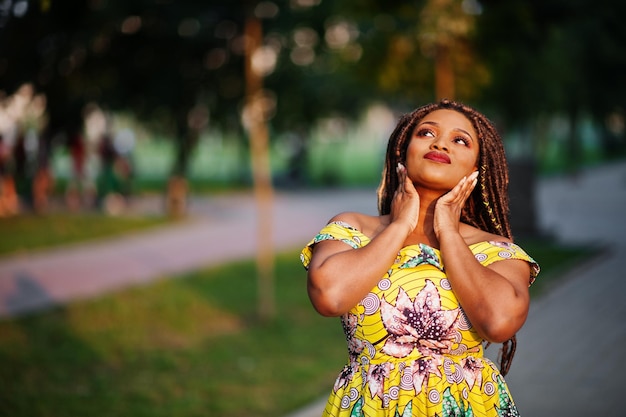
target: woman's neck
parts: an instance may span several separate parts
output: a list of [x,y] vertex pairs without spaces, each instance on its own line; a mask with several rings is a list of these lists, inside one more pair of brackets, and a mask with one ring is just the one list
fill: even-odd
[[420,211],[417,224],[414,230],[407,238],[405,242],[408,244],[425,243],[432,247],[438,248],[440,246],[434,230],[434,216],[436,203],[440,195],[425,195],[423,198],[420,194]]

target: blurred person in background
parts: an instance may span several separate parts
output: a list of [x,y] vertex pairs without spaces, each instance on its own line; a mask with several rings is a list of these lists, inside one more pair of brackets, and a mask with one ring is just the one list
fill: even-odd
[[[325,416],[516,416],[517,410],[503,376],[508,372],[515,349],[515,335],[525,322],[529,306],[529,287],[539,272],[539,265],[513,241],[508,215],[508,170],[503,144],[493,124],[483,115],[461,103],[444,100],[420,108],[402,117],[389,139],[382,181],[378,193],[378,217],[349,211],[336,215],[302,251],[301,259],[308,272],[308,294],[315,309],[324,316],[340,316],[347,341],[349,361],[336,380],[324,412]],[[500,369],[484,356],[485,345],[503,343],[500,355]]]
[[14,180],[12,173],[12,153],[11,148],[2,134],[0,134],[0,217],[5,217],[15,215],[19,212],[19,203]]
[[73,211],[80,209],[83,204],[88,204],[86,194],[89,190],[86,172],[86,167],[88,152],[86,142],[79,128],[74,128],[68,137],[67,145],[71,159],[72,172],[72,176],[66,189],[65,198],[66,203],[69,209]]

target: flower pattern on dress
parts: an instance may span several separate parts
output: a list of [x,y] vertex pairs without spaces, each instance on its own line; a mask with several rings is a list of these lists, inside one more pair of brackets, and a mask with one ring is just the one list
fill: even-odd
[[463,374],[466,381],[471,391],[476,384],[480,388],[482,385],[482,369],[484,368],[483,364],[474,357],[470,356],[461,360],[461,366],[463,370]]
[[346,338],[348,351],[351,360],[355,360],[364,349],[364,341],[360,339],[355,337],[356,329],[357,329],[358,317],[357,315],[350,313],[345,313],[341,318],[342,325],[344,333]]
[[415,361],[410,368],[405,369],[405,372],[410,371],[412,376],[413,385],[416,395],[422,393],[422,387],[426,387],[430,376],[434,375],[440,378],[442,377],[439,367],[441,364],[441,356],[434,356],[427,358],[421,358]]
[[367,377],[368,384],[370,392],[372,398],[378,397],[384,401],[385,389],[385,381],[389,376],[390,372],[394,367],[393,363],[387,362],[386,363],[378,364],[370,366]]
[[338,392],[341,389],[349,385],[352,380],[355,373],[358,369],[358,363],[352,362],[349,364],[344,366],[344,367],[336,379],[333,388],[334,392]]
[[382,349],[385,354],[398,358],[408,356],[415,347],[425,356],[448,352],[456,338],[457,330],[455,326],[460,314],[460,308],[449,310],[442,310],[440,296],[436,286],[430,280],[426,280],[426,284],[416,296],[413,302],[402,288],[400,288],[396,300],[395,306],[389,303],[383,298],[381,304],[381,316],[383,324],[389,335]]
[[357,361],[359,356],[365,347],[365,342],[361,339],[355,337],[355,333],[357,328],[358,316],[351,313],[346,313],[340,318],[346,339],[350,361],[341,371],[336,380],[333,388],[335,392],[346,386],[348,386],[353,379],[355,372],[357,372],[359,368]]

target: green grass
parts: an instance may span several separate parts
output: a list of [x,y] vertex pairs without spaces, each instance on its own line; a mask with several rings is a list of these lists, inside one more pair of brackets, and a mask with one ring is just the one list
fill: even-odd
[[[132,288],[93,300],[73,303],[53,310],[16,319],[0,321],[0,415],[13,416],[169,416],[282,416],[328,393],[347,356],[339,320],[320,317],[312,308],[306,295],[305,276],[296,251],[279,255],[276,264],[276,293],[278,318],[268,325],[256,320],[256,273],[253,261],[240,262],[200,271],[173,279],[163,279],[146,286]],[[583,248],[563,248],[547,242],[519,242],[542,264],[543,272],[534,288],[541,289],[542,281],[557,279],[561,270],[588,252]]]
[[198,272],[173,280],[162,280],[148,286],[130,289],[92,301],[76,303],[44,313],[0,323],[0,415],[21,416],[208,416],[279,416],[299,407],[327,392],[346,356],[339,320],[321,318],[314,312],[306,296],[304,271],[295,252],[280,256],[277,263],[278,320],[268,325],[255,320],[255,268],[253,262],[243,262]]
[[169,220],[163,217],[113,217],[95,213],[65,214],[59,213],[45,215],[25,214],[13,217],[0,218],[0,255],[22,252],[72,243],[80,242],[93,239],[118,235],[166,224]]

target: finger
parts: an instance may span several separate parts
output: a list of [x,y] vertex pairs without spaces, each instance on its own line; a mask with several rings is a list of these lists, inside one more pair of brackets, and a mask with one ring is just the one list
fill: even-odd
[[396,167],[396,171],[398,180],[398,187],[396,191],[401,194],[404,190],[404,166],[399,162],[398,162]]
[[399,183],[399,188],[401,189],[402,193],[409,193],[413,190],[413,185],[408,176],[408,172],[406,168],[403,164],[399,163],[400,174]]
[[405,179],[405,191],[411,194],[416,194],[417,192],[417,191],[412,181],[411,180],[407,175]]
[[459,194],[460,202],[461,204],[465,204],[465,203],[470,196],[474,189],[477,183],[477,179],[475,177],[471,176],[467,178],[467,179],[463,185],[461,192]]
[[478,181],[478,171],[475,171],[467,177],[467,180],[465,185],[468,191],[470,194],[475,187]]
[[470,190],[468,191],[471,192],[477,183],[478,171],[474,171],[468,176],[463,178],[459,183],[461,185],[461,189],[464,191]]

